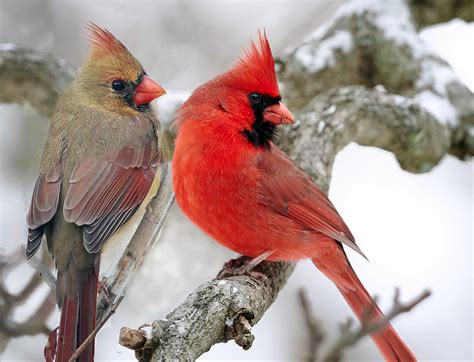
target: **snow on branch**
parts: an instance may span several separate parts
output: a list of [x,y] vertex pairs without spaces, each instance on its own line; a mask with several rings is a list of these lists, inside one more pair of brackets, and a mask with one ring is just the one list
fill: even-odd
[[430,112],[441,123],[447,124],[451,130],[451,140],[448,152],[462,159],[474,155],[474,96],[460,80],[448,64],[420,39],[414,24],[408,7],[403,0],[382,1],[372,0],[350,0],[343,5],[332,20],[309,35],[301,45],[287,50],[278,61],[279,76],[284,86],[284,97],[289,100],[290,107],[302,107],[308,104],[314,96],[334,87],[357,84],[372,88],[376,87],[410,99]]

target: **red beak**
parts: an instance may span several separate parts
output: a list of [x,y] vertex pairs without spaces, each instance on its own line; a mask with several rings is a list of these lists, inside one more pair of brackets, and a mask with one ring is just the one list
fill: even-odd
[[285,124],[290,124],[294,123],[294,118],[292,114],[282,102],[277,103],[266,108],[263,114],[264,121],[269,122],[276,125]]
[[149,103],[153,100],[167,93],[160,85],[147,76],[144,76],[142,82],[136,87],[135,92],[133,96],[134,103],[138,106]]

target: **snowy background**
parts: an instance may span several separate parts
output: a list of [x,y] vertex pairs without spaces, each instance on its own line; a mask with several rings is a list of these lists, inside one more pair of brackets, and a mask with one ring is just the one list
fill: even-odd
[[[349,251],[351,262],[369,291],[379,296],[382,308],[389,307],[395,286],[402,287],[402,298],[412,298],[425,288],[433,290],[433,296],[414,311],[394,321],[396,328],[421,360],[472,360],[473,326],[473,251],[472,247],[473,165],[447,156],[430,174],[415,175],[402,171],[392,155],[381,150],[349,145],[337,157],[329,196],[352,230],[370,263]],[[52,54],[76,66],[81,64],[86,53],[84,24],[90,20],[111,30],[141,61],[148,73],[168,90],[190,90],[229,67],[259,29],[265,28],[276,55],[300,43],[305,36],[331,17],[337,9],[339,1],[238,2],[64,1],[32,1],[0,0],[0,41],[11,41]],[[117,344],[118,330],[123,326],[134,327],[157,318],[162,318],[197,286],[215,276],[223,263],[234,255],[197,231],[175,206],[168,219],[160,244],[150,255],[121,307],[97,337],[97,360],[133,360],[133,353]],[[307,337],[296,290],[306,287],[318,318],[323,322],[329,339],[337,334],[338,324],[352,314],[337,290],[307,261],[300,263],[277,300],[254,330],[256,339],[251,350],[244,352],[232,342],[215,346],[202,359],[300,359],[306,357]],[[27,236],[24,218],[36,175],[47,122],[32,111],[15,106],[0,106],[0,213],[0,252],[9,252],[21,245]],[[470,89],[474,90],[474,52],[472,44],[474,25],[453,19],[450,23],[430,27],[422,30],[422,38],[446,60]],[[0,360],[38,360],[46,340],[43,335],[12,340]],[[348,359],[363,360],[380,358],[371,340],[367,339],[350,351]],[[46,286],[18,311],[16,318],[21,321],[34,311],[35,303],[47,293]],[[23,266],[7,282],[12,291],[18,289],[32,272],[28,266]],[[53,329],[59,321],[56,313],[48,323]]]

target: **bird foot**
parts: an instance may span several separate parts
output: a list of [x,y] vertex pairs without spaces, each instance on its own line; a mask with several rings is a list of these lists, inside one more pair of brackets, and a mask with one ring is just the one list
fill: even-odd
[[255,259],[250,259],[249,257],[243,256],[237,259],[233,259],[226,263],[223,268],[219,273],[215,279],[222,279],[234,276],[247,275],[259,281],[265,282],[269,279],[265,274],[255,270],[254,269],[256,265],[253,261]]
[[45,361],[48,362],[54,362],[55,360],[56,355],[57,351],[57,343],[59,326],[57,328],[50,332],[47,342],[46,346],[44,348],[44,353]]
[[105,277],[103,279],[99,281],[98,285],[99,291],[103,296],[108,306],[111,306],[113,304],[110,293],[107,286],[107,281]]
[[258,280],[264,281],[268,279],[266,275],[260,272],[254,270],[254,268],[267,258],[275,252],[268,250],[257,256],[251,259],[249,257],[243,256],[237,259],[231,260],[225,264],[221,272],[218,274],[217,279],[222,279],[231,276],[242,275],[246,274]]

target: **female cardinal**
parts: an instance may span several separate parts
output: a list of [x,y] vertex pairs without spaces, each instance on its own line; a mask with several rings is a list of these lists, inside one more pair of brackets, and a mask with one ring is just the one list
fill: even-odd
[[[39,176],[37,180],[27,218],[29,230],[26,251],[28,259],[37,251],[44,234],[58,270],[57,285],[57,298],[61,311],[57,356],[56,361],[68,361],[75,350],[95,328],[96,301],[100,251],[105,242],[132,216],[139,206],[146,200],[159,181],[153,182],[160,166],[160,152],[157,146],[157,136],[158,122],[150,110],[149,103],[166,92],[161,87],[147,76],[138,60],[111,33],[92,24],[90,28],[91,52],[75,80],[60,98],[56,106],[43,152]],[[89,361],[93,359],[94,348],[92,343],[81,355],[79,361]]]
[[[274,63],[267,37],[259,35],[259,48],[253,43],[245,55],[233,68],[198,88],[178,112],[176,122],[178,130],[173,161],[173,181],[177,202],[185,214],[206,233],[225,246],[237,252],[254,258],[251,266],[262,260],[294,260],[311,258],[316,267],[334,282],[359,319],[363,320],[369,310],[376,319],[384,318],[382,313],[357,277],[346,256],[342,244],[350,247],[362,254],[348,228],[330,201],[305,173],[296,166],[273,142],[277,125],[293,123],[294,118],[282,102],[274,69]],[[389,323],[385,328],[372,336],[386,360],[416,360],[414,356]]]

